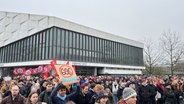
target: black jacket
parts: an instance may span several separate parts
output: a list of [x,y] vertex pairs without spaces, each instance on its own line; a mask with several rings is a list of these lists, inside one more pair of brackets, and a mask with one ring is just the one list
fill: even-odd
[[90,101],[90,99],[93,98],[91,97],[97,93],[93,90],[91,89],[90,89],[87,94],[86,97],[87,95],[87,100]]
[[173,90],[168,88],[165,88],[164,93],[165,99],[165,103],[168,104],[177,104],[176,101],[175,95]]
[[46,102],[48,104],[52,104],[51,93],[52,92],[47,92],[46,90],[42,92],[39,96],[41,102]]
[[151,97],[152,93],[151,95],[151,90],[149,85],[143,86],[145,85],[141,85],[140,90],[139,88],[140,100],[143,101],[151,101]]
[[89,104],[89,100],[87,99],[90,99],[86,97],[88,96],[81,94],[83,93],[79,93],[78,97],[77,95],[75,99],[76,100],[72,100],[77,104]]

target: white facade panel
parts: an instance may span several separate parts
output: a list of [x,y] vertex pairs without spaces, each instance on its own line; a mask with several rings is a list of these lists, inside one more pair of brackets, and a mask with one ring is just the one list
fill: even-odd
[[29,19],[28,15],[24,14],[16,14],[15,17],[12,18],[14,23],[21,24],[28,20]]
[[5,27],[6,27],[10,24],[12,23],[12,18],[8,17],[4,17],[4,18],[0,20],[0,24]]
[[[6,12],[0,12],[0,20],[1,20],[6,17]],[[0,25],[1,25],[1,24],[0,23]]]
[[5,27],[1,25],[0,26],[0,34],[5,31]]
[[11,32],[12,33],[19,30],[20,28],[20,24],[12,23],[11,24],[7,26],[5,31],[7,32]]
[[101,74],[142,74],[142,71],[140,70],[122,70],[108,69],[110,70],[105,69],[103,70],[99,70],[98,73]]
[[30,20],[38,21],[44,18],[45,17],[47,16],[37,15],[31,14],[30,16]]
[[[87,34],[106,39],[122,43],[135,46],[138,47],[143,48],[143,43],[135,41],[128,39],[115,35],[111,34],[101,31],[91,28],[81,25],[77,24],[73,22],[67,21],[63,19],[58,18],[51,16],[36,15],[30,14],[20,13],[2,12],[0,12],[0,20],[1,30],[0,34],[3,35],[1,32],[12,32],[11,35],[14,35],[18,33],[23,33],[18,31],[26,31],[28,32],[23,32],[27,34],[22,34],[16,37],[14,36],[11,37],[15,37],[7,40],[12,40],[10,41],[5,42],[7,39],[0,39],[0,47],[8,44],[15,41],[33,34],[44,29],[54,26],[58,26],[59,27],[64,28],[75,31]],[[11,38],[10,36],[9,38]],[[14,25],[11,25],[12,24]],[[11,26],[8,26],[9,25]],[[13,28],[10,28],[11,27]]]
[[19,15],[16,13],[8,12],[10,13],[6,13],[7,17],[14,18]]
[[47,28],[48,26],[48,17],[46,17],[42,18],[42,19],[38,21],[38,26],[42,28]]
[[[145,69],[145,67],[138,66],[134,66],[120,65],[109,64],[95,63],[79,62],[70,61],[71,66],[72,65],[80,66],[84,66],[99,67],[104,67],[113,68],[117,68],[132,69],[136,69],[134,70],[141,69]],[[0,67],[7,67],[22,66],[30,66],[39,65],[43,65],[50,64],[50,61],[52,60],[46,60],[44,61],[34,61],[24,62],[20,62],[4,63],[0,63]],[[57,64],[66,64],[66,61],[61,61],[57,60]]]

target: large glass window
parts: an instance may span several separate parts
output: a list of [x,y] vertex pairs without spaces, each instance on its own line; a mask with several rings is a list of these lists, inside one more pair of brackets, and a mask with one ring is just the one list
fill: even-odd
[[52,52],[53,57],[52,55],[50,59],[55,58],[56,58],[57,46],[57,36],[56,32],[57,32],[56,28],[53,28],[52,35],[51,35],[53,38],[52,43],[53,41]]
[[65,34],[65,51],[64,49],[65,53],[65,60],[69,60],[69,33],[66,29]]
[[40,43],[39,39],[40,41],[39,36],[37,33],[36,38],[36,45],[35,43],[36,50],[36,52],[35,55],[36,53],[35,60],[39,60],[39,51]]
[[42,48],[41,55],[40,55],[42,60],[46,59],[45,58],[45,53],[46,49],[45,51],[46,47],[46,32],[44,30],[42,37]]
[[49,32],[49,37],[50,35],[49,42],[49,59],[53,59],[53,30],[52,28]]
[[73,45],[72,47],[73,43],[73,36],[72,32],[69,32],[69,40],[68,38],[69,42],[69,47],[68,45],[69,53],[69,60],[72,60],[73,54]]
[[72,38],[73,42],[73,46],[72,44],[73,50],[73,56],[72,60],[76,60],[76,51],[77,53],[76,46],[76,40],[77,42],[76,37],[76,33],[73,32],[73,40]]
[[86,36],[84,35],[82,35],[83,40],[82,38],[83,42],[83,45],[82,43],[83,47],[83,57],[82,55],[83,61],[86,61],[86,43],[85,45],[86,41]]
[[57,31],[56,36],[57,34],[57,50],[56,57],[57,59],[61,59],[61,30],[59,29],[55,30]]
[[61,59],[64,60],[65,60],[65,30],[62,30],[61,33],[61,57],[62,55]]
[[17,62],[26,61],[45,60],[52,59],[56,58],[60,60],[70,60],[75,61],[103,63],[111,64],[132,65],[139,66],[143,66],[143,49],[125,44],[116,42],[110,40],[106,40],[101,38],[91,36],[87,34],[72,31],[65,29],[54,27],[50,28],[42,31],[25,38],[12,43],[6,46],[0,48],[0,62]]

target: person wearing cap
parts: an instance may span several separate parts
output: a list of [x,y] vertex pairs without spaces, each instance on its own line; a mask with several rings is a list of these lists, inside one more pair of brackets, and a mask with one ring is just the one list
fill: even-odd
[[136,104],[137,98],[136,99],[137,94],[135,90],[131,88],[127,87],[125,87],[123,91],[122,99],[117,103],[120,104]]
[[108,95],[106,91],[105,90],[101,90],[99,93],[96,101],[95,104],[110,104],[109,100],[108,99]]

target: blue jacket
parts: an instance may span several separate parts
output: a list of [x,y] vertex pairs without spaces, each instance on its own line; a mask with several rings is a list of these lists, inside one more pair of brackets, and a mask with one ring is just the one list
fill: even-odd
[[74,100],[76,96],[78,96],[80,91],[80,87],[78,86],[77,85],[77,89],[74,93],[67,95],[67,96],[65,100],[63,100],[58,97],[57,96],[57,91],[60,90],[61,86],[61,84],[58,84],[56,88],[55,87],[51,94],[51,97],[53,104],[66,104],[68,100],[69,101]]

